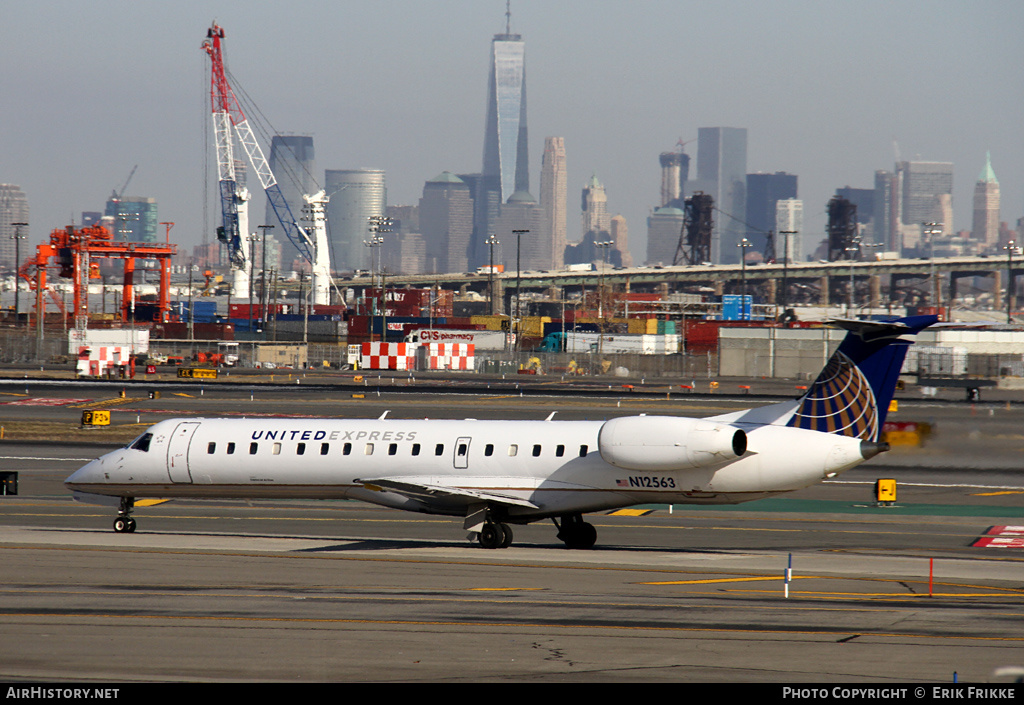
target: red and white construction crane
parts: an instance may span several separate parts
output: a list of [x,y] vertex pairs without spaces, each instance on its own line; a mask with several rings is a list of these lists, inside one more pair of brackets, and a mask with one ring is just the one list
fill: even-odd
[[222,42],[225,30],[213,23],[202,46],[211,59],[211,100],[217,156],[222,213],[222,225],[218,230],[218,237],[227,244],[231,258],[233,295],[243,297],[248,294],[250,262],[248,212],[249,192],[237,183],[234,165],[235,153],[232,128],[262,186],[285,234],[303,256],[311,263],[313,278],[313,299],[315,304],[329,304],[330,276],[329,253],[323,212],[327,199],[322,193],[305,197],[311,210],[313,227],[308,231],[297,223],[228,81],[225,69]]

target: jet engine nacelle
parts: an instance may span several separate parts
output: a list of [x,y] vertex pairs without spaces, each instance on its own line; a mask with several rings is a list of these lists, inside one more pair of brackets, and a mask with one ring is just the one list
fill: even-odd
[[642,471],[670,471],[704,467],[724,463],[740,457],[746,452],[747,440],[745,431],[729,425],[694,418],[654,416],[632,416],[609,420],[602,427],[599,434],[599,451],[605,461],[619,468]]

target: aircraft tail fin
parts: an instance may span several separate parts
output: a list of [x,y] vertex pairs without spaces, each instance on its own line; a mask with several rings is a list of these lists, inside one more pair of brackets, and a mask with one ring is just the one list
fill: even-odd
[[831,323],[848,331],[842,343],[798,404],[787,425],[800,428],[856,437],[869,441],[878,441],[908,347],[913,341],[903,337],[915,334],[938,321],[936,316],[916,316],[888,321],[836,320]]

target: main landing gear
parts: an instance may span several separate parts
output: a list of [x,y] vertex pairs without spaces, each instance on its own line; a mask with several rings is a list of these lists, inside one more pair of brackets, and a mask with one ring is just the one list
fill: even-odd
[[574,514],[561,517],[561,524],[555,518],[551,519],[558,529],[557,538],[563,541],[568,549],[589,549],[593,547],[596,541],[597,533],[595,528],[590,524],[584,521],[581,514]]
[[510,546],[513,540],[513,532],[509,525],[504,523],[489,521],[485,522],[477,536],[477,539],[481,547],[490,549],[499,548],[506,548]]
[[121,497],[118,515],[113,524],[114,531],[120,533],[131,533],[135,531],[136,527],[136,522],[131,515],[134,505],[134,499],[129,497]]

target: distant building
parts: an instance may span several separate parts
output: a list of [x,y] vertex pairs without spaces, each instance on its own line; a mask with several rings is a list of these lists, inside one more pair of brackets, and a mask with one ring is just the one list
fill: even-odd
[[746,128],[713,127],[698,129],[697,177],[686,184],[686,196],[699,192],[712,196],[716,210],[712,234],[711,251],[712,260],[717,263],[739,263],[739,241],[747,234],[743,221],[746,211],[747,135]]
[[[300,226],[304,226],[303,210],[306,204],[302,195],[312,194],[319,190],[314,176],[316,168],[313,137],[305,135],[274,135],[271,140],[270,154],[268,162],[291,212]],[[254,228],[260,224],[273,225],[281,247],[283,260],[289,262],[300,256],[298,250],[282,230],[279,220],[268,199],[262,223],[253,222],[254,216],[250,215],[250,227]]]
[[394,237],[385,239],[383,246],[382,255],[385,270],[389,273],[410,275],[425,273],[426,251],[425,241],[420,231],[419,205],[389,205],[386,210],[386,215],[392,222]]
[[786,261],[790,263],[803,261],[803,201],[795,199],[781,199],[776,202],[776,213],[774,227],[775,233],[776,261],[780,263]]
[[[520,191],[513,194],[505,205],[501,207],[499,216],[495,223],[495,233],[501,244],[502,259],[506,272],[515,271],[517,262],[517,238],[519,250],[518,254],[520,270],[543,270],[549,266],[542,235],[544,230],[544,210],[528,192]],[[530,231],[517,236],[515,230],[526,230]],[[495,264],[499,263],[497,248],[495,254]]]
[[357,270],[368,270],[379,265],[378,254],[364,244],[371,239],[369,217],[385,215],[387,196],[384,170],[357,169],[353,170],[325,170],[325,189],[330,198],[327,208],[327,229],[334,259],[332,266],[335,271],[346,272]]
[[[15,184],[0,184],[0,266],[4,267],[15,268],[21,264],[16,261],[16,250],[20,247],[20,255],[23,262],[30,252],[29,243],[29,226],[15,226],[14,223],[29,223],[29,206],[26,194]],[[15,234],[19,234],[23,237],[18,243],[14,239]]]
[[[773,174],[761,173],[746,174],[746,203],[745,220],[747,225],[746,236],[757,251],[763,251],[767,232],[772,231],[776,232],[776,205],[780,200],[797,198],[798,176],[783,172],[777,172]],[[780,238],[776,237],[776,243]]]
[[114,241],[151,243],[157,241],[157,228],[158,220],[156,199],[144,197],[132,197],[118,198],[115,193],[106,204],[105,215],[113,218],[114,230],[113,235]]
[[647,253],[645,262],[649,265],[672,265],[678,248],[685,220],[685,214],[682,209],[674,207],[656,208],[647,221]]
[[567,242],[567,170],[564,137],[548,137],[545,141],[540,183],[540,202],[544,215],[544,231],[542,244],[547,262],[543,269],[560,269],[564,262],[564,253]]
[[922,227],[924,223],[940,223],[943,237],[953,236],[952,196],[953,182],[953,164],[946,162],[903,162],[896,164],[896,177],[899,183],[903,251],[912,250],[916,252],[923,246]]
[[629,235],[627,222],[624,216],[620,214],[611,218],[610,222],[611,230],[611,239],[614,244],[614,249],[618,254],[619,262],[616,266],[629,267],[633,267],[633,259],[629,247]]
[[465,272],[469,267],[468,251],[473,230],[473,203],[468,185],[452,173],[446,171],[425,183],[418,210],[419,223],[425,249],[425,268],[429,273]]
[[581,230],[584,235],[590,231],[605,232],[610,231],[610,218],[607,207],[607,196],[604,187],[593,174],[587,185],[582,189],[581,222]]
[[468,182],[474,201],[474,230],[470,254],[471,266],[475,267],[484,264],[488,254],[486,239],[495,229],[495,223],[501,207],[517,192],[529,193],[529,172],[525,66],[525,44],[519,34],[512,34],[507,23],[505,34],[495,34],[491,44],[482,174],[472,183]]
[[999,183],[992,169],[990,154],[986,153],[986,165],[977,179],[974,191],[971,238],[979,243],[983,249],[995,251],[1000,239],[1000,223],[999,219],[1000,207],[1000,190]]
[[682,207],[683,185],[688,181],[690,157],[681,151],[665,152],[659,155],[659,161],[661,168],[661,179],[660,206]]

